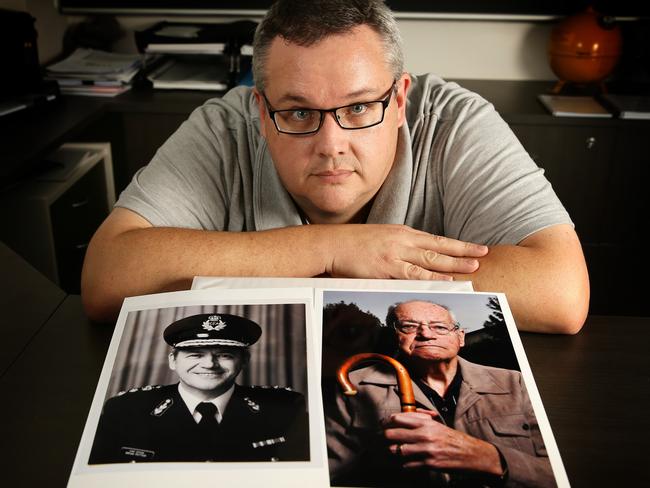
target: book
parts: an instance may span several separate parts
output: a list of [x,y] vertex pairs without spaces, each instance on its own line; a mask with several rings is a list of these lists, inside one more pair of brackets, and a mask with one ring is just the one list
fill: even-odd
[[644,95],[601,94],[600,98],[605,105],[612,109],[619,118],[628,119],[650,119],[650,96]]
[[605,118],[611,118],[613,115],[594,98],[590,96],[572,96],[550,95],[540,94],[537,98],[553,116],[564,117],[582,117]]
[[[373,353],[376,359],[386,361],[386,337],[397,333],[386,314],[395,303],[428,303],[451,320],[449,326],[428,322],[415,325],[447,338],[461,349],[463,381],[472,382],[470,368],[500,368],[501,374],[524,379],[526,400],[534,409],[515,421],[518,429],[525,420],[523,438],[513,441],[514,430],[505,436],[511,450],[539,435],[549,456],[536,458],[559,487],[570,486],[506,298],[502,293],[471,292],[471,284],[421,281],[198,277],[194,281],[192,290],[127,298],[122,305],[67,486],[73,487],[126,486],[185,486],[218,482],[220,486],[317,487],[341,486],[334,478],[334,461],[328,459],[327,451],[341,445],[331,444],[339,433],[328,419],[337,419],[335,397],[343,395],[335,378],[347,375],[338,365],[358,359],[357,353]],[[218,438],[215,444],[206,441],[209,459],[184,438],[196,435],[206,413],[197,406],[193,415],[185,389],[185,381],[210,381],[227,376],[231,380],[238,378],[225,407],[207,439]],[[234,352],[223,358],[206,359],[227,338],[231,349],[243,345],[232,340],[250,341],[246,362],[239,362]],[[290,418],[264,400],[276,397],[300,399]],[[411,383],[403,373],[397,373],[402,395]],[[267,434],[288,421],[292,425],[284,434]],[[116,405],[139,404],[134,411],[116,409]],[[363,449],[384,449],[382,442],[369,444]],[[300,438],[300,450],[284,450]],[[532,443],[528,454],[545,450]],[[106,456],[105,446],[114,445],[113,454]],[[155,445],[167,436],[163,448]],[[539,476],[540,464],[530,476]],[[508,428],[498,423],[490,428]],[[364,374],[365,367],[352,374]],[[232,422],[241,421],[233,431]],[[147,435],[136,435],[141,428]]]

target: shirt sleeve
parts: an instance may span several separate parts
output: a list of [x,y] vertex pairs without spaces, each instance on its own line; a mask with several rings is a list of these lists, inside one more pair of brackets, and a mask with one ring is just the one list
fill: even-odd
[[544,170],[538,167],[528,154],[508,125],[489,102],[453,83],[446,83],[447,88],[431,92],[432,112],[428,116],[435,118],[436,146],[432,151],[439,197],[444,211],[444,235],[462,240],[489,244],[516,244],[533,233],[556,224],[573,223],[544,174]]
[[197,109],[159,149],[149,164],[138,171],[132,181],[120,196],[115,206],[129,209],[139,214],[155,226],[224,230],[230,227],[241,227],[245,219],[242,202],[246,198],[244,186],[251,178],[251,163],[254,137],[249,137],[253,125],[247,115],[247,97],[240,93],[219,99],[213,99]]

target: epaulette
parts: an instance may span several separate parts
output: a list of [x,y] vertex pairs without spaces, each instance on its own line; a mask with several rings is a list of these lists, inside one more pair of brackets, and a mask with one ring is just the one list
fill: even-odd
[[165,385],[146,385],[146,386],[134,388],[128,389],[130,390],[125,390],[118,392],[116,396],[121,396],[127,393],[134,393],[140,391],[151,391],[155,389],[159,389],[163,387]]

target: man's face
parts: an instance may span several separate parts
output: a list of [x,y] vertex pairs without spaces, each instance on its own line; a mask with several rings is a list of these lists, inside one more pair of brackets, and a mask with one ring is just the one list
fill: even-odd
[[[410,80],[408,75],[404,75],[396,82],[397,92],[392,94],[382,123],[373,127],[356,130],[345,130],[336,123],[331,113],[327,113],[317,134],[295,135],[279,133],[269,115],[262,94],[255,92],[260,112],[261,128],[277,171],[284,186],[313,223],[347,223],[356,219],[379,190],[391,168],[395,157],[398,129],[404,123],[406,94]],[[379,36],[368,26],[359,26],[348,33],[329,37],[314,45],[307,47],[291,44],[278,37],[271,43],[266,68],[266,82],[265,94],[273,110],[305,109],[326,109],[382,99],[395,80],[385,60],[385,53]]]
[[[464,330],[451,331],[445,335],[439,335],[425,327],[421,325],[413,333],[406,333],[396,330],[399,350],[403,356],[415,359],[434,361],[444,361],[456,357],[460,349],[464,344]],[[451,329],[455,326],[448,311],[441,307],[427,302],[414,301],[405,303],[397,307],[395,313],[399,322],[416,322],[422,324],[434,324]]]
[[201,348],[179,349],[175,355],[169,354],[169,367],[178,374],[180,380],[189,390],[201,395],[208,393],[220,394],[229,389],[245,364],[245,355],[240,348],[224,347],[217,346]]

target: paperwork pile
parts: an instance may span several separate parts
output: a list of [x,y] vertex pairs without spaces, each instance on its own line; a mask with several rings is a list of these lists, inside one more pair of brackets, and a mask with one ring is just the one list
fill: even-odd
[[111,53],[97,50],[80,48],[75,51],[67,58],[47,68],[47,77],[58,82],[62,93],[67,94],[95,96],[114,96],[129,90],[133,79],[143,65],[143,57],[139,54],[123,54]]

